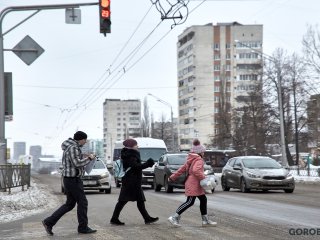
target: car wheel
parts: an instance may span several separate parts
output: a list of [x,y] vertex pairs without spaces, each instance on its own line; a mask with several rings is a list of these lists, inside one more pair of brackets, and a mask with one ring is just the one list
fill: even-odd
[[109,189],[105,189],[105,194],[110,194],[111,192],[111,186]]
[[100,189],[99,192],[104,192],[104,190],[102,189]]
[[247,188],[246,184],[244,179],[243,178],[241,179],[240,188],[241,192],[245,193],[250,192],[250,189]]
[[294,189],[284,189],[285,193],[293,193]]
[[167,177],[165,175],[165,182],[164,180],[165,184],[164,188],[165,186],[165,191],[168,193],[172,193],[173,191],[173,187],[169,185]]
[[156,183],[156,179],[154,177],[154,181],[153,185],[155,192],[159,192],[160,191],[162,186]]
[[230,189],[230,187],[228,187],[226,181],[224,177],[221,178],[221,182],[222,190],[225,191],[229,191]]

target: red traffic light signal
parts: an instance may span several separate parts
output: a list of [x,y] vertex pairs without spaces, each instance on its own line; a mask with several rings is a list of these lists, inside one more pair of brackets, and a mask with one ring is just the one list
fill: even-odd
[[111,18],[110,4],[110,0],[99,0],[99,9],[100,27],[100,33],[103,33],[106,37],[106,33],[111,33]]

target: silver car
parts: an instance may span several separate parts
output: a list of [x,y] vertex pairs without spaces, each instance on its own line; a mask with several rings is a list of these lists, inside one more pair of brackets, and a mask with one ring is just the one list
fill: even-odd
[[222,170],[221,183],[223,191],[228,191],[232,188],[236,188],[241,190],[243,192],[248,192],[253,189],[266,191],[271,190],[283,190],[287,193],[293,193],[295,186],[295,182],[293,177],[288,170],[282,167],[277,161],[273,159],[268,157],[256,156],[243,156],[239,157],[235,157],[230,159]]

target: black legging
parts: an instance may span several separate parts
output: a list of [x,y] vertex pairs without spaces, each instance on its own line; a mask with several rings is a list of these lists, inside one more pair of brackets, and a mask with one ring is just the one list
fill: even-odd
[[176,213],[180,215],[186,210],[194,204],[196,198],[198,198],[200,201],[200,209],[201,215],[206,215],[207,213],[207,200],[206,195],[202,195],[198,196],[188,196],[186,202],[180,205],[176,211]]
[[[125,205],[126,205],[128,201],[118,201],[115,207],[112,218],[117,219],[119,218],[120,213]],[[137,207],[141,214],[145,220],[148,220],[150,217],[145,207],[145,202],[143,201],[137,201]]]

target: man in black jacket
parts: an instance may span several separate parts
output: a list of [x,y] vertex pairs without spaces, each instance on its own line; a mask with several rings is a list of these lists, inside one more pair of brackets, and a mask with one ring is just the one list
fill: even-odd
[[89,162],[96,157],[92,154],[84,158],[81,151],[81,147],[86,143],[87,134],[81,131],[77,131],[74,135],[73,139],[70,138],[62,143],[62,147],[63,153],[62,162],[63,168],[62,172],[64,187],[67,199],[65,204],[64,204],[58,209],[49,217],[43,220],[42,223],[46,231],[49,235],[53,235],[52,228],[64,214],[70,211],[74,208],[77,203],[78,231],[80,233],[87,234],[96,232],[96,230],[91,229],[88,225],[87,208],[88,210],[88,202],[84,192],[83,185],[81,178],[84,174],[84,168]]
[[123,167],[125,171],[129,169],[126,173],[124,177],[122,177],[122,184],[120,193],[119,198],[114,210],[110,223],[114,225],[122,225],[126,224],[119,220],[119,216],[121,211],[128,201],[137,201],[137,206],[140,212],[143,217],[146,224],[154,223],[160,219],[157,217],[151,217],[148,213],[145,207],[145,202],[146,200],[142,188],[142,169],[154,166],[154,162],[151,158],[144,163],[141,163],[140,152],[139,154],[137,141],[133,139],[128,139],[123,142],[124,147],[121,151],[121,158],[123,162]]

